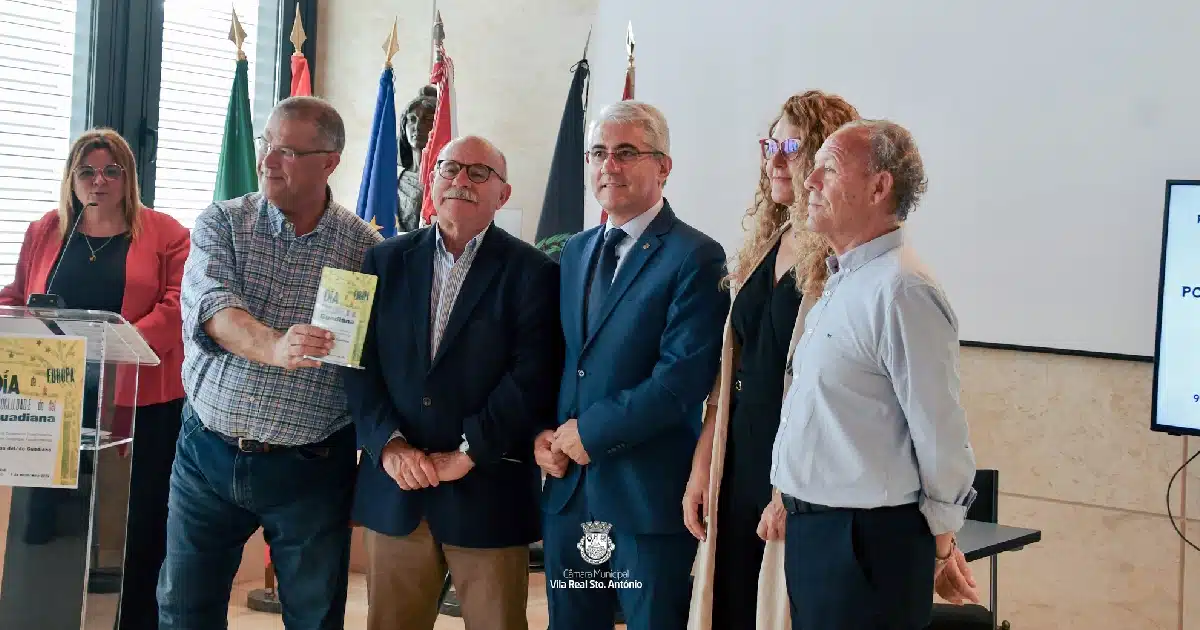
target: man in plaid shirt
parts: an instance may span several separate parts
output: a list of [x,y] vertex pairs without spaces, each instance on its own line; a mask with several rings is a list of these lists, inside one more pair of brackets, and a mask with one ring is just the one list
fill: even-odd
[[284,625],[290,629],[340,629],[343,625],[351,532],[349,518],[356,466],[356,441],[338,368],[303,357],[326,355],[332,347],[331,333],[309,325],[324,266],[359,271],[367,249],[382,240],[377,231],[332,199],[327,180],[338,165],[345,142],[344,124],[334,108],[316,97],[294,97],[281,102],[272,113],[258,147],[259,192],[212,204],[196,221],[181,291],[185,349],[183,375],[187,397],[170,484],[167,555],[159,580],[160,629],[225,627],[231,584],[239,566],[245,541],[261,526],[270,545],[279,581]]

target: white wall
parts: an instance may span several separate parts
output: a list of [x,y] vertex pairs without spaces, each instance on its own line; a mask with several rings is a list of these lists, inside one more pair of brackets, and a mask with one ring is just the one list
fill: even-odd
[[1145,2],[1012,0],[1005,3],[871,0],[825,3],[766,0],[727,2],[600,0],[594,43],[592,110],[619,98],[624,69],[623,43],[626,24],[632,19],[637,41],[637,96],[663,108],[671,124],[675,170],[666,192],[680,215],[734,250],[742,238],[739,221],[757,183],[757,141],[787,95],[814,87],[843,95],[867,117],[893,119],[915,133],[930,179],[929,194],[909,223],[914,243],[944,283],[962,322],[962,338],[975,341],[1141,355],[1153,354],[1164,181],[1196,174],[1200,83],[1192,80],[1200,53],[1200,3],[1162,0]]

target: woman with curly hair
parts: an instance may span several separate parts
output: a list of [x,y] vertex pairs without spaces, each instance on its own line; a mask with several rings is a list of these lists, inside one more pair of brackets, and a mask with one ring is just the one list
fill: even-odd
[[[805,229],[807,192],[801,184],[813,165],[814,155],[826,138],[843,125],[860,117],[856,109],[840,97],[814,90],[789,97],[770,128],[770,137],[760,141],[762,166],[754,205],[747,211],[748,234],[726,279],[733,300],[725,328],[720,375],[710,397],[683,504],[684,519],[690,531],[701,541],[695,572],[689,630],[755,629],[759,595],[759,579],[766,543],[757,533],[760,517],[772,499],[769,466],[787,380],[785,372],[808,309],[822,292],[828,273],[825,260],[832,252],[822,238]],[[769,597],[786,605],[785,584],[763,585],[783,598]]]

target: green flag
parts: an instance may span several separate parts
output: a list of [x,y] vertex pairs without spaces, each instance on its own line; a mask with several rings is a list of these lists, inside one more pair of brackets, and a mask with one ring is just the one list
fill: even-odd
[[233,199],[257,190],[256,156],[248,88],[248,61],[243,58],[238,60],[228,106],[213,198],[214,201]]

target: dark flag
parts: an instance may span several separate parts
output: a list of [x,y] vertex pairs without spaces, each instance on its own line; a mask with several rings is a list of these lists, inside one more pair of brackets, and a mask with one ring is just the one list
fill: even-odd
[[569,238],[583,229],[585,198],[585,107],[586,86],[589,70],[585,49],[585,57],[572,68],[574,75],[564,109],[553,157],[535,240],[537,247],[557,261],[563,246]]

